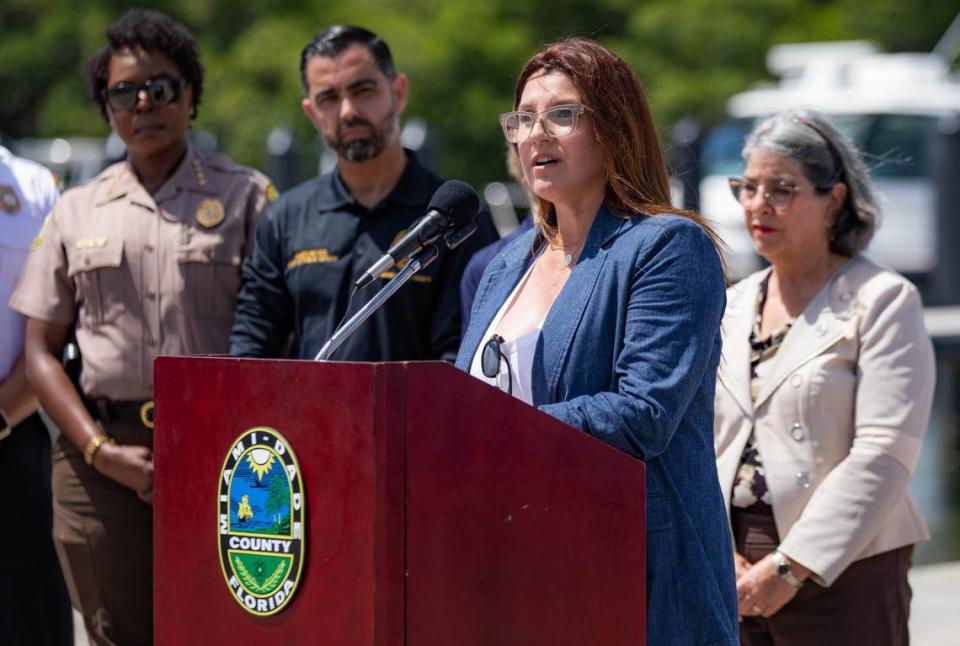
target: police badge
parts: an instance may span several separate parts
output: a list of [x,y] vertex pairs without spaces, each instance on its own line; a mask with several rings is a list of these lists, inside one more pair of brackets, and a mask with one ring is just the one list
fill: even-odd
[[225,219],[225,213],[223,203],[217,199],[205,199],[199,205],[196,212],[196,218],[198,223],[203,227],[208,229],[213,228],[220,224]]

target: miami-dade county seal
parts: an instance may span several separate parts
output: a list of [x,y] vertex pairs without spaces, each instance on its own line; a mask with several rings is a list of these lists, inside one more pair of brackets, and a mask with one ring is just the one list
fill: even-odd
[[305,549],[304,495],[299,467],[294,454],[286,440],[275,430],[265,427],[255,427],[244,432],[229,450],[220,473],[218,504],[218,534],[220,562],[229,590],[240,605],[251,614],[265,616],[277,613],[286,606],[295,592],[301,575]]

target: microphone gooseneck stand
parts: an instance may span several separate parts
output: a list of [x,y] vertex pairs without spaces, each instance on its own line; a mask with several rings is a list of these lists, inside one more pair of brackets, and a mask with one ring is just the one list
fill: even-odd
[[369,301],[339,328],[335,332],[331,338],[324,344],[314,358],[314,361],[326,361],[359,327],[417,272],[426,267],[438,257],[439,253],[436,244],[429,244],[409,260],[406,266],[400,271]]

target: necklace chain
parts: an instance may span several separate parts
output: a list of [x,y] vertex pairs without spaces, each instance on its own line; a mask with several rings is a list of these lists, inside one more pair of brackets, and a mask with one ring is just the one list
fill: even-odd
[[582,243],[574,248],[570,249],[559,246],[549,245],[550,251],[560,251],[562,254],[560,261],[561,268],[566,269],[576,262],[583,249],[585,243]]

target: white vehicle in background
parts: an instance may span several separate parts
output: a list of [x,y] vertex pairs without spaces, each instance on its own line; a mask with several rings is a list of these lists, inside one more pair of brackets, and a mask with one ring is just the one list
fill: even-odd
[[63,188],[67,188],[87,182],[98,174],[107,165],[107,161],[104,138],[72,137],[70,138],[40,139],[22,139],[11,142],[10,149],[17,155],[37,162],[45,166],[57,175]]
[[791,108],[814,108],[832,117],[861,148],[881,196],[881,224],[866,253],[880,262],[910,276],[922,286],[937,267],[939,257],[938,193],[943,181],[937,162],[941,144],[960,130],[960,80],[950,70],[951,53],[960,37],[960,16],[932,53],[880,53],[873,44],[861,41],[774,46],[767,55],[767,67],[782,80],[776,85],[756,88],[733,96],[726,105],[730,119],[703,136],[700,158],[699,209],[713,223],[730,249],[729,266],[732,278],[739,278],[761,267],[743,223],[742,210],[729,191],[728,177],[742,174],[744,163],[740,155],[745,136],[757,119]]

